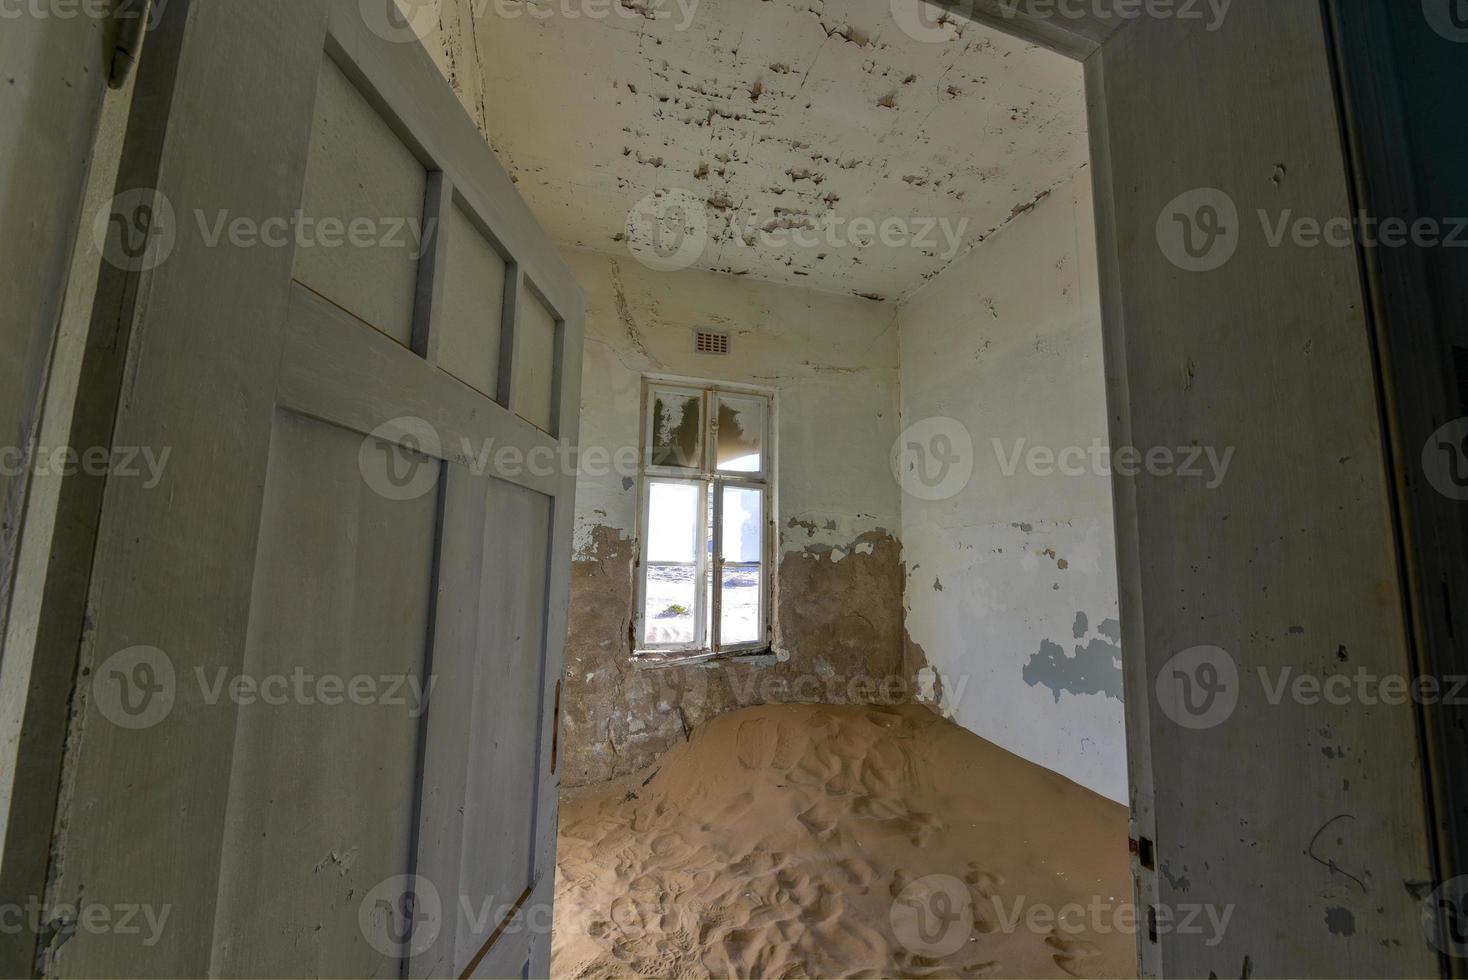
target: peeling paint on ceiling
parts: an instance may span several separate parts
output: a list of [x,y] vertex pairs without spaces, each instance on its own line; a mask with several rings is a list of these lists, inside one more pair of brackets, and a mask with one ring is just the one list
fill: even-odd
[[494,149],[547,229],[561,245],[611,252],[668,241],[667,202],[688,202],[671,232],[686,235],[681,265],[885,300],[901,300],[1087,164],[1082,68],[1071,60],[975,24],[949,22],[940,42],[915,40],[893,19],[893,0],[745,0],[741,2],[605,0],[551,0],[528,7],[522,0],[462,0],[472,4],[484,119]]

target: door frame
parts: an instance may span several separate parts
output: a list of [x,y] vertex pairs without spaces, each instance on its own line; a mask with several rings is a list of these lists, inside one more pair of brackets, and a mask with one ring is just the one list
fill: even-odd
[[[1389,523],[1397,560],[1394,581],[1409,667],[1418,676],[1468,675],[1468,630],[1460,629],[1455,640],[1443,623],[1468,623],[1468,549],[1426,547],[1432,541],[1468,542],[1468,515],[1425,486],[1418,451],[1424,434],[1458,412],[1444,402],[1451,379],[1436,318],[1447,315],[1424,297],[1437,296],[1414,249],[1367,249],[1358,243],[1362,293],[1367,303],[1375,399],[1381,424],[1380,463],[1388,483]],[[1132,0],[1104,0],[1066,5],[1050,0],[918,0],[963,20],[978,22],[1082,63],[1084,73],[1093,175],[1108,413],[1112,446],[1133,446],[1134,387],[1129,368],[1129,313],[1121,273],[1124,244],[1121,240],[1111,135],[1116,122],[1108,116],[1106,50],[1145,15]],[[1290,7],[1319,10],[1340,117],[1339,144],[1355,207],[1363,204],[1374,214],[1417,214],[1413,182],[1394,153],[1407,136],[1391,73],[1397,68],[1382,38],[1382,15],[1373,5],[1334,0],[1292,0]],[[1145,579],[1136,481],[1115,473],[1112,480],[1123,657],[1133,876],[1138,910],[1152,909],[1160,903],[1153,671],[1167,655],[1148,656],[1147,600],[1165,608],[1171,600]],[[1468,755],[1462,751],[1468,707],[1413,707],[1430,864],[1439,882],[1468,871]],[[1175,971],[1166,943],[1138,928],[1139,976],[1156,977]],[[1468,961],[1438,956],[1444,976],[1468,976]]]

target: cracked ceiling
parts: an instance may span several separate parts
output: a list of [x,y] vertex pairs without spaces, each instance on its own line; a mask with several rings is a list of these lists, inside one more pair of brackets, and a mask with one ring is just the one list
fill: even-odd
[[462,0],[471,5],[480,114],[494,149],[551,235],[562,245],[616,253],[669,230],[646,219],[646,199],[689,202],[684,229],[694,231],[682,265],[884,300],[901,300],[1081,169],[1088,161],[1081,67],[1068,59],[975,24],[952,22],[935,25],[943,40],[914,40],[893,17],[894,0],[546,0],[532,8],[517,0]]

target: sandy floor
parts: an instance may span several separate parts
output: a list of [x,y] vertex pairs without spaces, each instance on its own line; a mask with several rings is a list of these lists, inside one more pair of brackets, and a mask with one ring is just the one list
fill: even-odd
[[1134,976],[1135,943],[1125,809],[1001,750],[917,706],[859,707],[784,705],[746,709],[709,722],[647,773],[562,803],[552,973],[556,978],[667,977],[1005,976],[1009,977]]

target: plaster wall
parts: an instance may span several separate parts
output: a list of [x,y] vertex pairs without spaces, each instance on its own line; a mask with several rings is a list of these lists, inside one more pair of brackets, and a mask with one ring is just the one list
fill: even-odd
[[913,463],[935,467],[943,436],[973,469],[968,481],[904,496],[901,537],[906,568],[906,628],[921,695],[968,730],[1117,801],[1127,797],[1124,714],[1111,487],[1106,467],[1108,435],[1090,171],[1084,170],[931,283],[900,309],[902,424],[930,457]]
[[[630,257],[568,250],[565,255],[588,297],[574,565],[563,701],[563,781],[568,787],[608,779],[646,767],[706,717],[735,707],[772,700],[907,700],[902,668],[899,488],[887,461],[897,430],[898,343],[895,308],[887,304],[700,271],[652,272]],[[772,656],[686,667],[646,669],[632,665],[630,641],[639,492],[636,473],[602,461],[639,446],[642,378],[651,374],[764,386],[774,397],[778,584]],[[692,333],[700,326],[729,332],[732,353],[721,357],[695,354]]]

